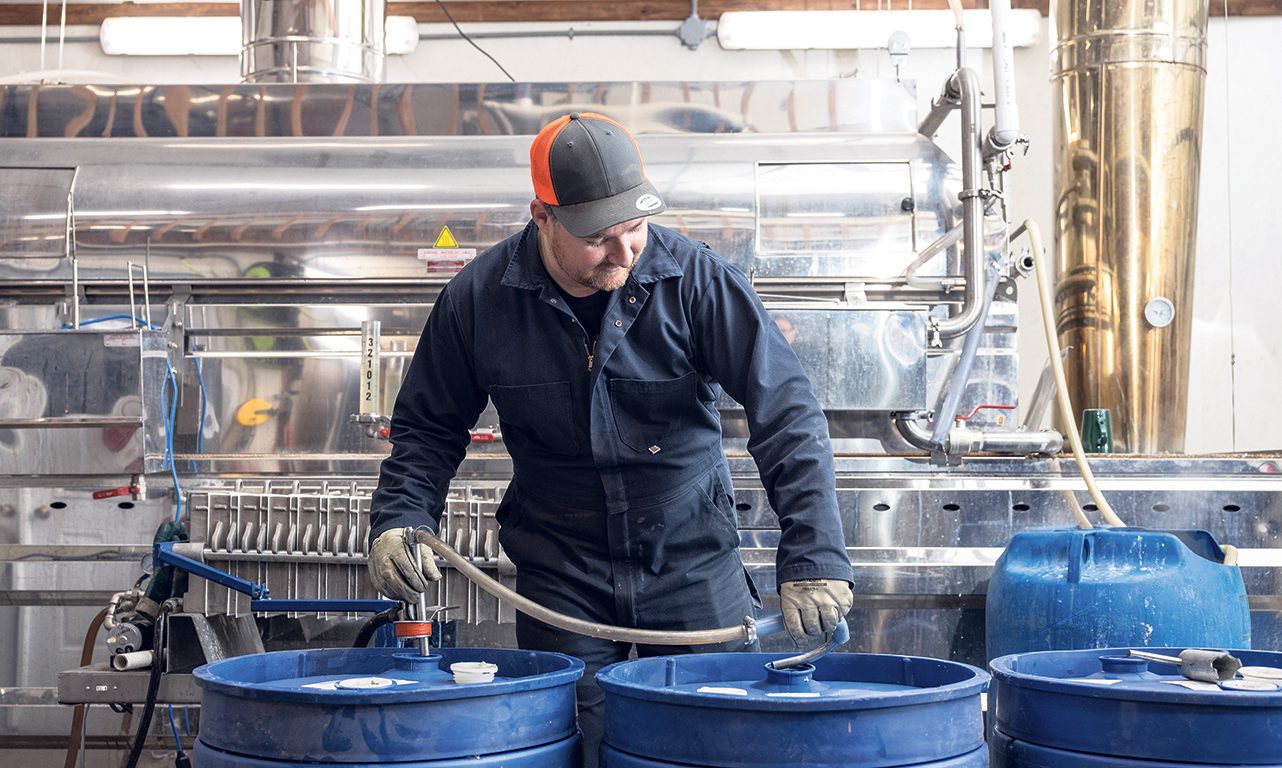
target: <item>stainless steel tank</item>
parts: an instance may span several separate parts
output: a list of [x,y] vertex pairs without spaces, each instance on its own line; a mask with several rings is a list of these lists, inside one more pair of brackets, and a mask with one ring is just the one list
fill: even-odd
[[1051,4],[1054,46],[1051,63],[1056,105],[1055,181],[1059,278],[1056,296],[1058,326],[1062,344],[1070,349],[1067,368],[1071,395],[1077,408],[1107,408],[1112,412],[1117,451],[1135,453],[1178,452],[1184,448],[1192,303],[1208,5],[1202,0],[1057,0]]

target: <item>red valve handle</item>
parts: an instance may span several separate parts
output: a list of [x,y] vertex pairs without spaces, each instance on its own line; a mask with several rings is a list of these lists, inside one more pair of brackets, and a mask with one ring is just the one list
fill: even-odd
[[981,410],[987,409],[1004,410],[1009,410],[1017,408],[1012,404],[982,404],[976,406],[971,412],[965,415],[957,415],[957,420],[965,421],[971,419]]
[[130,485],[116,488],[97,491],[92,494],[93,499],[98,500],[123,496],[135,496],[139,491],[138,485]]

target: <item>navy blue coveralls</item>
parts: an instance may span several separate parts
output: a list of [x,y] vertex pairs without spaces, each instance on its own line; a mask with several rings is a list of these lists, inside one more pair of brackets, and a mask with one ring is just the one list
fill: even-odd
[[[742,566],[730,479],[716,404],[720,387],[745,407],[750,429],[749,449],[782,527],[776,568],[779,582],[812,578],[852,580],[835,495],[835,476],[826,422],[799,362],[743,275],[703,244],[651,223],[647,245],[624,286],[612,292],[594,349],[540,260],[535,223],[482,254],[450,280],[433,308],[398,396],[391,426],[392,454],[384,461],[372,504],[372,538],[394,527],[438,524],[449,484],[466,452],[470,430],[490,397],[495,405],[515,475],[497,511],[501,544],[517,569],[517,592],[560,612],[603,623],[663,630],[705,629],[736,625],[753,612],[756,593]],[[626,645],[569,634],[518,614],[517,635],[520,647],[563,652],[583,658],[588,668],[579,687],[580,722],[589,756],[595,757],[602,695],[593,678],[597,668],[628,657]],[[724,647],[637,648],[641,656]]]

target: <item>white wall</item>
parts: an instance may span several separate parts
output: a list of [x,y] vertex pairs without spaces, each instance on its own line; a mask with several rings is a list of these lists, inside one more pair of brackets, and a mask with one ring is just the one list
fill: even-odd
[[[1187,452],[1282,448],[1282,408],[1275,405],[1277,382],[1282,382],[1282,346],[1275,342],[1272,306],[1282,279],[1282,262],[1276,253],[1282,217],[1271,183],[1282,167],[1282,152],[1269,134],[1282,120],[1282,68],[1277,66],[1276,41],[1282,38],[1282,18],[1237,18],[1210,22],[1206,109]],[[885,51],[727,52],[711,39],[692,52],[666,31],[676,29],[674,23],[578,23],[572,40],[567,25],[464,25],[472,32],[535,32],[545,37],[477,39],[480,44],[520,81],[719,80],[771,80],[893,75],[893,68]],[[1048,240],[1053,234],[1051,211],[1051,97],[1045,24],[1038,44],[1016,50],[1016,75],[1022,126],[1033,142],[1009,176],[1012,222],[1034,217]],[[143,83],[209,83],[238,81],[236,58],[129,58],[104,56],[96,42],[96,28],[73,28],[61,62],[64,69],[94,70],[108,76]],[[507,80],[498,68],[444,25],[423,25],[424,39],[414,54],[389,60],[388,82],[498,82]],[[1045,359],[1032,281],[1022,287],[1021,392],[1027,398]],[[954,65],[952,50],[912,51],[901,76],[917,80],[921,115]],[[0,78],[40,69],[39,46],[14,37],[38,38],[38,29],[11,29],[0,36]],[[956,117],[944,125],[940,140],[946,151],[955,148]],[[972,57],[987,88],[992,72],[985,54]],[[56,45],[46,49],[46,67],[56,66]],[[629,36],[593,36],[607,30],[636,32]]]

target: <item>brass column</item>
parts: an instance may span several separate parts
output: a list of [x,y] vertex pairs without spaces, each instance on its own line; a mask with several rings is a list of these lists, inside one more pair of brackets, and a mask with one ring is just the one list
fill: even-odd
[[1050,67],[1057,113],[1054,181],[1059,279],[1056,292],[1057,325],[1062,344],[1070,348],[1067,370],[1070,392],[1079,415],[1082,408],[1108,408],[1112,414],[1116,451],[1135,453],[1180,452],[1184,447],[1187,401],[1188,357],[1191,322],[1208,5],[1206,0],[1052,0],[1050,12],[1054,45]]

